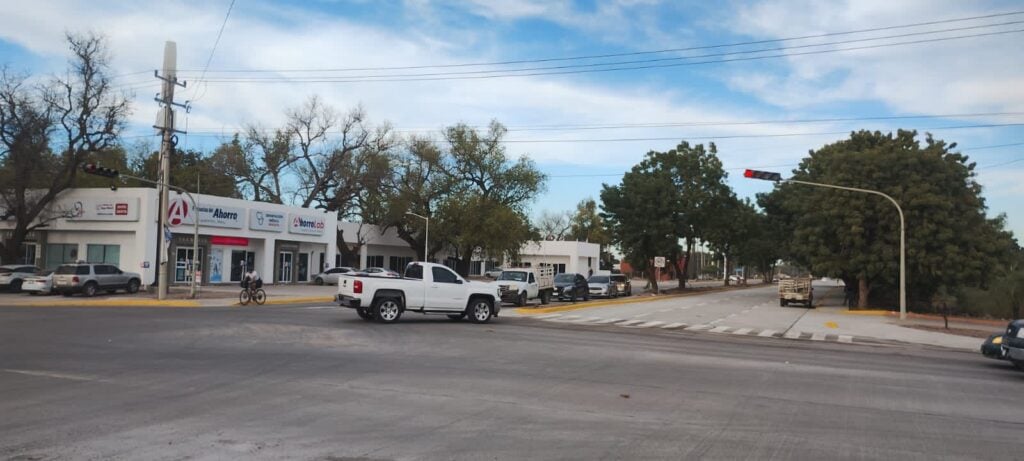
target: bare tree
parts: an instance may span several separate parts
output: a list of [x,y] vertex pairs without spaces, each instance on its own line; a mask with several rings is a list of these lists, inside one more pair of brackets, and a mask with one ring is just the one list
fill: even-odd
[[241,185],[244,192],[251,194],[252,200],[282,204],[285,195],[284,182],[288,167],[296,160],[291,154],[291,143],[289,135],[285,131],[277,130],[271,135],[257,125],[248,125],[245,129],[244,141],[239,151],[228,155],[226,161],[231,173]]
[[573,225],[572,219],[574,215],[569,211],[554,212],[549,210],[543,210],[537,220],[535,225],[543,238],[561,241],[566,237]]
[[15,260],[28,233],[43,224],[39,218],[59,194],[73,185],[80,166],[87,157],[100,153],[114,145],[130,111],[129,95],[115,92],[107,76],[109,58],[104,37],[92,33],[81,35],[67,34],[66,39],[73,57],[69,60],[69,71],[65,77],[53,77],[49,83],[36,88],[26,86],[26,77],[15,75],[5,70],[0,74],[0,150],[0,198],[6,211],[2,214],[15,217],[15,225],[0,252],[5,260]]

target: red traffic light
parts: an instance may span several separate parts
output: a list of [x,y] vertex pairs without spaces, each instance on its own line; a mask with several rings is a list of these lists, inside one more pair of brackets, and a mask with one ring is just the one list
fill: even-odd
[[781,181],[782,179],[780,173],[747,169],[744,172],[744,177],[748,178],[765,180],[776,181]]
[[91,174],[106,177],[113,178],[119,176],[119,171],[113,169],[102,167],[97,164],[93,163],[87,163],[82,166],[83,173]]

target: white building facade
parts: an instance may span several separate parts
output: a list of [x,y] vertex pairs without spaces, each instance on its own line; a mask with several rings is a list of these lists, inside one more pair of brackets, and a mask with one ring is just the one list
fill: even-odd
[[[238,283],[249,268],[256,268],[266,283],[297,283],[309,281],[328,264],[336,253],[337,214],[310,209],[199,194],[193,194],[197,202],[195,208],[186,195],[170,194],[168,233],[158,231],[158,192],[153,188],[120,188],[116,190],[102,189],[69,189],[57,197],[45,219],[45,225],[30,233],[23,248],[24,259],[44,268],[53,268],[62,263],[81,261],[115,264],[123,270],[141,273],[144,285],[155,282],[159,246],[167,249],[169,257],[166,268],[171,283],[191,283],[191,265],[197,264],[196,274],[202,284]],[[194,224],[199,219],[198,255],[193,254]],[[0,232],[9,232],[13,222],[0,221]]]
[[511,262],[511,264],[527,267],[535,267],[543,265],[553,266],[556,273],[579,273],[585,276],[598,272],[600,260],[600,244],[574,241],[540,241],[525,244],[521,250],[518,261]]

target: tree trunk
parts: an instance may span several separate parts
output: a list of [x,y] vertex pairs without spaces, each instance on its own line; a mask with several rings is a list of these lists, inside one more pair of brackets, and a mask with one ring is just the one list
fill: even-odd
[[468,277],[469,271],[470,266],[471,266],[473,251],[471,250],[465,252],[458,261],[457,265],[456,272],[463,277]]
[[656,268],[650,267],[647,271],[648,277],[651,287],[653,293],[657,294],[659,293],[659,289],[657,277],[657,272]]
[[865,309],[869,307],[868,303],[868,299],[870,291],[870,286],[866,277],[858,277],[858,309]]
[[[27,228],[28,224],[19,220],[16,224],[15,228],[11,230],[11,238],[3,242],[2,247],[2,251],[0,259],[5,264],[17,264],[21,255],[21,247],[28,232]],[[34,264],[36,261],[31,261],[27,264]]]
[[682,290],[686,288],[686,282],[688,278],[689,267],[693,252],[694,244],[691,239],[687,239],[687,246],[681,270],[681,274],[679,278],[679,286]]

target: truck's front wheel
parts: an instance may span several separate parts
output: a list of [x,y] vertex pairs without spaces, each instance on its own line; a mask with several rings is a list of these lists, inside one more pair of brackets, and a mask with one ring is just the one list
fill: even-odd
[[397,321],[401,315],[401,307],[400,300],[393,298],[379,298],[374,304],[372,311],[373,316],[381,323],[393,323]]
[[468,315],[471,321],[475,323],[486,323],[492,318],[493,310],[492,302],[484,298],[476,298],[470,301],[470,305],[468,309]]
[[527,293],[525,292],[521,292],[518,297],[517,300],[516,305],[519,307],[525,307],[527,303]]

